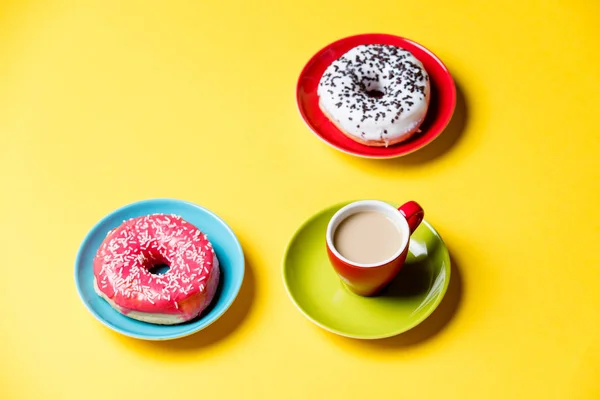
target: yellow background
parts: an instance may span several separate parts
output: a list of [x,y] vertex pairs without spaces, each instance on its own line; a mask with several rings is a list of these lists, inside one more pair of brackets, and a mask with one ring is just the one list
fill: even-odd
[[[359,1],[355,0],[255,1],[38,1],[0,2],[0,244],[3,270],[0,276],[0,399],[180,399],[373,399],[600,399],[600,135],[598,128],[600,85],[600,4],[594,1]],[[185,339],[160,344],[124,338],[101,326],[84,308],[76,293],[73,276],[74,257],[84,235],[103,215],[124,204],[152,197],[175,197],[201,204],[222,216],[238,234],[248,258],[247,277],[238,300],[224,317],[204,331]],[[355,198],[377,198],[391,201],[418,200],[449,246],[455,264],[450,291],[439,309],[425,323],[403,336],[376,342],[349,340],[325,332],[306,320],[287,298],[280,274],[283,249],[298,226],[310,215],[334,203]],[[342,37],[367,31],[402,35],[428,46],[449,66],[459,87],[458,110],[448,130],[434,143],[414,155],[391,161],[368,161],[344,155],[322,144],[303,124],[295,107],[295,79],[307,60],[323,46]]]

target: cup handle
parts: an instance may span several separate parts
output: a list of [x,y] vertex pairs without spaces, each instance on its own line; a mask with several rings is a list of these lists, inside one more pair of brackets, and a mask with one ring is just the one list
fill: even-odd
[[418,203],[414,201],[410,201],[397,208],[403,216],[404,216],[408,223],[411,235],[415,231],[422,221],[424,217],[424,211],[422,207]]

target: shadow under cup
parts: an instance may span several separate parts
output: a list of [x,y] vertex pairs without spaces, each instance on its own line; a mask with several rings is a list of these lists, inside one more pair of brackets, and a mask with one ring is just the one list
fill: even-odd
[[[400,210],[384,202],[376,200],[365,200],[351,203],[337,211],[329,222],[326,234],[326,244],[328,257],[334,269],[347,288],[356,294],[363,296],[372,296],[377,294],[390,283],[400,270],[405,262],[408,252],[408,247],[411,231],[407,219]],[[368,212],[374,212],[382,214],[393,223],[400,233],[396,251],[392,256],[377,262],[369,263],[356,262],[344,257],[336,247],[335,236],[342,223],[352,216]],[[365,231],[362,235],[377,233]],[[383,236],[380,240],[390,240]],[[422,214],[422,209],[417,206]]]

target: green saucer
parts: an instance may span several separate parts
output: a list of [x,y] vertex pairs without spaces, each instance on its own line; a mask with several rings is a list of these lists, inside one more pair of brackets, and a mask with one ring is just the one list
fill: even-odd
[[319,326],[331,332],[348,337],[362,339],[376,339],[394,336],[413,328],[427,318],[440,303],[448,287],[450,276],[450,260],[448,251],[440,236],[430,224],[424,221],[412,235],[406,263],[398,275],[383,292],[374,297],[361,297],[351,292],[343,285],[329,262],[326,251],[325,235],[328,222],[337,210],[349,203],[342,203],[324,210],[309,218],[298,230],[290,241],[283,260],[283,276],[285,287],[293,303],[307,318]]

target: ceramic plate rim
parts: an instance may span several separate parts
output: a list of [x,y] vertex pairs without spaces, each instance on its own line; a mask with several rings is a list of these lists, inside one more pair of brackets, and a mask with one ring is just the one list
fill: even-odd
[[[396,336],[413,329],[424,321],[438,308],[445,296],[448,289],[451,276],[451,261],[448,249],[443,239],[431,224],[427,220],[423,219],[422,223],[426,225],[439,240],[448,256],[448,264],[445,268],[446,276],[444,279],[444,284],[440,293],[431,305],[426,313],[425,313],[413,323],[393,332],[384,334],[364,335],[351,334],[326,326],[309,315],[296,300],[292,294],[287,282],[286,275],[286,262],[293,242],[302,230],[322,214],[336,208],[349,204],[354,201],[349,201],[335,204],[322,209],[314,213],[306,219],[295,231],[289,240],[286,246],[282,261],[282,279],[287,295],[298,311],[314,324],[327,331],[341,336],[353,339],[372,340],[383,339]],[[392,201],[387,203],[395,205]]]
[[[425,46],[406,37],[384,33],[375,33],[371,32],[352,35],[340,38],[322,47],[311,56],[302,69],[298,77],[295,90],[296,104],[296,109],[305,125],[317,138],[330,147],[348,155],[368,159],[381,160],[399,158],[413,153],[429,145],[443,133],[449,124],[456,109],[457,98],[457,91],[455,82],[448,68],[439,57]],[[435,135],[433,135],[426,141],[417,146],[412,147],[398,154],[382,155],[370,155],[351,151],[343,148],[327,140],[318,133],[314,129],[309,122],[307,117],[303,111],[301,106],[299,90],[301,86],[300,83],[310,65],[324,52],[329,48],[341,42],[362,37],[367,38],[378,35],[392,37],[404,41],[409,42],[416,47],[429,54],[442,68],[448,77],[451,84],[452,96],[452,102],[450,116],[443,126],[439,130]],[[365,42],[364,44],[370,44]]]
[[[81,242],[78,249],[75,259],[74,275],[76,288],[80,300],[91,315],[100,323],[111,330],[125,336],[137,339],[152,341],[163,341],[177,339],[192,335],[206,328],[224,315],[231,306],[237,297],[241,288],[245,274],[245,256],[239,240],[229,225],[220,217],[211,210],[189,201],[172,198],[167,198],[162,197],[141,200],[129,203],[119,207],[107,213],[90,228]],[[219,222],[231,236],[242,265],[239,274],[238,283],[234,286],[231,295],[224,302],[223,309],[209,319],[205,320],[201,318],[193,325],[189,326],[188,329],[182,328],[181,332],[173,333],[169,335],[151,336],[136,334],[122,328],[108,321],[101,317],[91,304],[86,301],[84,295],[84,291],[81,287],[78,277],[78,272],[82,267],[82,261],[84,250],[98,229],[117,213],[145,205],[162,202],[185,205],[194,208]],[[160,329],[161,325],[153,324],[153,328]],[[113,313],[118,313],[114,308]]]

